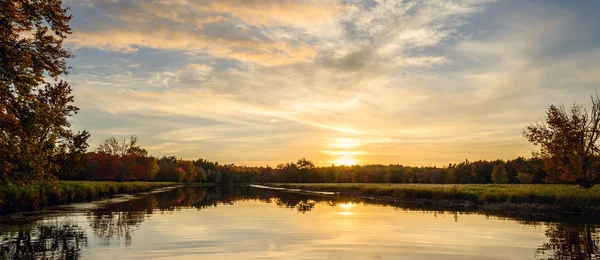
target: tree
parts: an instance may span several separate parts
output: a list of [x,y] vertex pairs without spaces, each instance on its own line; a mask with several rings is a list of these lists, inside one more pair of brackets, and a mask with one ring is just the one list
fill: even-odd
[[362,166],[355,166],[353,171],[351,177],[353,183],[365,183],[369,182],[369,176],[371,175],[372,171],[368,167]]
[[73,139],[74,133],[69,129],[70,123],[67,118],[77,113],[78,108],[73,105],[72,88],[58,77],[69,72],[65,61],[72,55],[62,47],[63,40],[72,32],[68,24],[71,18],[66,9],[61,7],[62,0],[16,0],[0,2],[0,56],[0,153],[2,157],[0,161],[0,174],[3,181],[26,181],[53,178],[52,174],[58,170],[58,166],[53,160],[58,145]]
[[197,182],[203,182],[207,181],[207,175],[204,169],[197,166],[193,166],[197,168],[196,169],[197,174],[196,179]]
[[56,175],[60,179],[69,179],[81,177],[82,173],[85,171],[87,164],[87,157],[86,155],[88,146],[87,141],[90,133],[84,130],[73,136],[72,140],[59,146],[57,154],[55,157],[54,162],[60,166],[60,168]]
[[298,168],[298,169],[305,170],[303,169],[309,170],[315,168],[315,166],[313,162],[309,160],[305,159],[307,158],[301,158],[303,159],[299,159],[296,164],[297,164]]
[[482,160],[478,161],[472,162],[471,167],[471,174],[474,179],[475,183],[489,183],[492,181],[491,176],[491,174],[493,170],[494,165],[490,162],[486,161],[480,161]]
[[335,166],[333,164],[332,166],[326,168],[322,171],[323,176],[324,174],[323,179],[326,181],[324,182],[332,183],[337,181],[339,174],[339,173]]
[[172,170],[171,175],[169,180],[172,181],[178,182],[182,182],[185,180],[186,176],[186,172],[180,167],[177,167]]
[[496,184],[506,184],[508,181],[506,170],[502,164],[499,164],[494,166],[492,171],[491,176],[492,181]]
[[598,180],[599,175],[593,168],[595,161],[598,157],[600,150],[597,142],[600,135],[600,98],[597,94],[591,98],[592,106],[590,111],[577,104],[573,105],[569,111],[565,110],[564,106],[557,107],[552,104],[548,109],[545,122],[539,122],[528,127],[524,130],[523,135],[532,143],[540,146],[539,156],[544,160],[544,167],[546,171],[546,182],[557,182],[578,183],[581,187],[591,188]]
[[196,180],[197,174],[197,167],[191,162],[193,161],[183,160],[178,160],[178,164],[181,169],[186,173],[185,177],[185,181],[188,182],[192,182]]
[[162,181],[169,181],[172,179],[170,175],[177,166],[178,168],[177,158],[172,156],[170,157],[163,156],[157,163],[158,163],[159,169],[157,174],[156,179]]
[[121,167],[121,160],[114,156],[102,153],[90,153],[88,161],[88,166],[86,170],[87,179],[92,180],[104,180],[102,181],[111,180],[115,180],[119,174],[119,170]]
[[133,155],[141,157],[147,156],[147,151],[139,146],[137,143],[137,136],[133,135],[128,138],[130,139],[123,138],[120,140],[114,137],[110,137],[104,140],[95,151],[98,152],[120,157],[128,155]]
[[533,177],[533,175],[532,174],[522,173],[524,172],[519,172],[516,177],[522,185],[523,184],[528,184],[532,183]]
[[[152,157],[137,157],[136,159],[139,165],[140,165],[144,168],[145,172],[144,176],[140,179],[142,180],[149,181],[155,179],[159,170],[159,166],[156,158],[151,156]],[[138,180],[140,180],[139,177]]]

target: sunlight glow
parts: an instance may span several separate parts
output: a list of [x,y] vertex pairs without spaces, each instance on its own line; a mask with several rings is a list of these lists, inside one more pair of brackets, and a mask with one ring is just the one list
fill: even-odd
[[338,206],[344,209],[349,209],[357,205],[353,204],[355,203],[350,202],[348,203],[342,203],[338,204]]
[[334,161],[334,164],[337,165],[344,165],[348,166],[357,164],[357,160],[353,157],[349,155],[344,155],[346,156],[343,156]]
[[360,146],[360,140],[356,138],[341,137],[337,137],[329,140],[328,148],[341,149],[351,149],[356,148],[359,144]]

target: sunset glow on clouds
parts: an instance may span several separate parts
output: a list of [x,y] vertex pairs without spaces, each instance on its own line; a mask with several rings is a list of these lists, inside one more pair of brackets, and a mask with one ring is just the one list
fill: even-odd
[[75,100],[81,111],[74,119],[74,127],[89,129],[92,149],[107,136],[138,135],[141,143],[153,156],[172,155],[189,159],[204,158],[221,162],[251,165],[273,165],[306,157],[321,166],[336,163],[398,163],[408,165],[444,165],[465,160],[511,158],[530,155],[534,148],[521,135],[521,130],[531,122],[541,119],[550,104],[589,103],[589,95],[600,88],[600,50],[597,14],[600,3],[594,1],[326,1],[191,1],[70,0],[65,2],[74,18],[71,23],[74,32],[66,45],[76,56],[69,62],[73,68],[67,79],[75,90]]

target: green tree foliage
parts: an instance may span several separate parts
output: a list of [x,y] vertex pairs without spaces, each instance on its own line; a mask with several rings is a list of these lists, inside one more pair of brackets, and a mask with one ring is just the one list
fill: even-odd
[[493,168],[494,168],[494,164],[493,162],[483,161],[477,161],[472,163],[471,168],[471,175],[474,180],[474,182],[479,183],[488,183],[492,182],[491,176]]
[[80,177],[79,175],[86,170],[87,162],[87,150],[88,146],[87,141],[89,137],[89,133],[85,131],[73,137],[72,141],[60,146],[54,159],[55,164],[60,167],[56,175],[60,179],[74,179]]
[[369,181],[369,177],[372,173],[372,171],[370,167],[355,167],[357,166],[353,167],[352,178],[352,182],[355,183],[368,183]]
[[68,83],[61,80],[58,77],[69,72],[65,61],[72,55],[62,47],[63,40],[72,32],[68,24],[71,18],[61,6],[61,1],[32,0],[20,1],[1,1],[0,30],[0,153],[1,157],[0,166],[1,181],[10,182],[24,182],[51,178],[60,168],[57,162],[64,160],[74,164],[78,159],[64,157],[56,159],[59,154],[67,152],[67,148],[82,149],[89,133],[85,132],[75,134],[69,129],[70,123],[67,119],[79,110],[73,104],[72,90]]
[[503,165],[497,165],[492,167],[494,168],[493,169],[491,174],[491,178],[494,184],[504,184],[508,183],[508,180],[506,171]]
[[528,184],[532,183],[533,177],[533,175],[532,174],[528,174],[523,172],[519,172],[516,177],[519,181],[519,183],[524,184]]
[[338,169],[334,166],[332,164],[332,166],[322,169],[324,182],[333,183],[337,182],[339,177],[339,173]]

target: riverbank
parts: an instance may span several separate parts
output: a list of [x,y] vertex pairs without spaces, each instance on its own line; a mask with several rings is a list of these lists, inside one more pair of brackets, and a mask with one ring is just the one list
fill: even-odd
[[585,189],[575,185],[521,184],[500,185],[492,184],[358,184],[344,183],[336,184],[314,183],[273,183],[268,185],[273,187],[311,191],[334,192],[341,196],[382,200],[408,202],[423,204],[437,204],[441,206],[473,208],[478,207],[493,211],[512,210],[549,211],[576,212],[600,212],[600,187],[596,186],[590,189]]
[[170,182],[103,182],[81,181],[49,181],[47,182],[36,182],[21,186],[10,184],[5,184],[0,186],[0,214],[6,214],[14,212],[38,210],[45,207],[80,202],[87,202],[110,197],[117,194],[128,194],[152,191],[152,190],[176,185],[176,183]]

